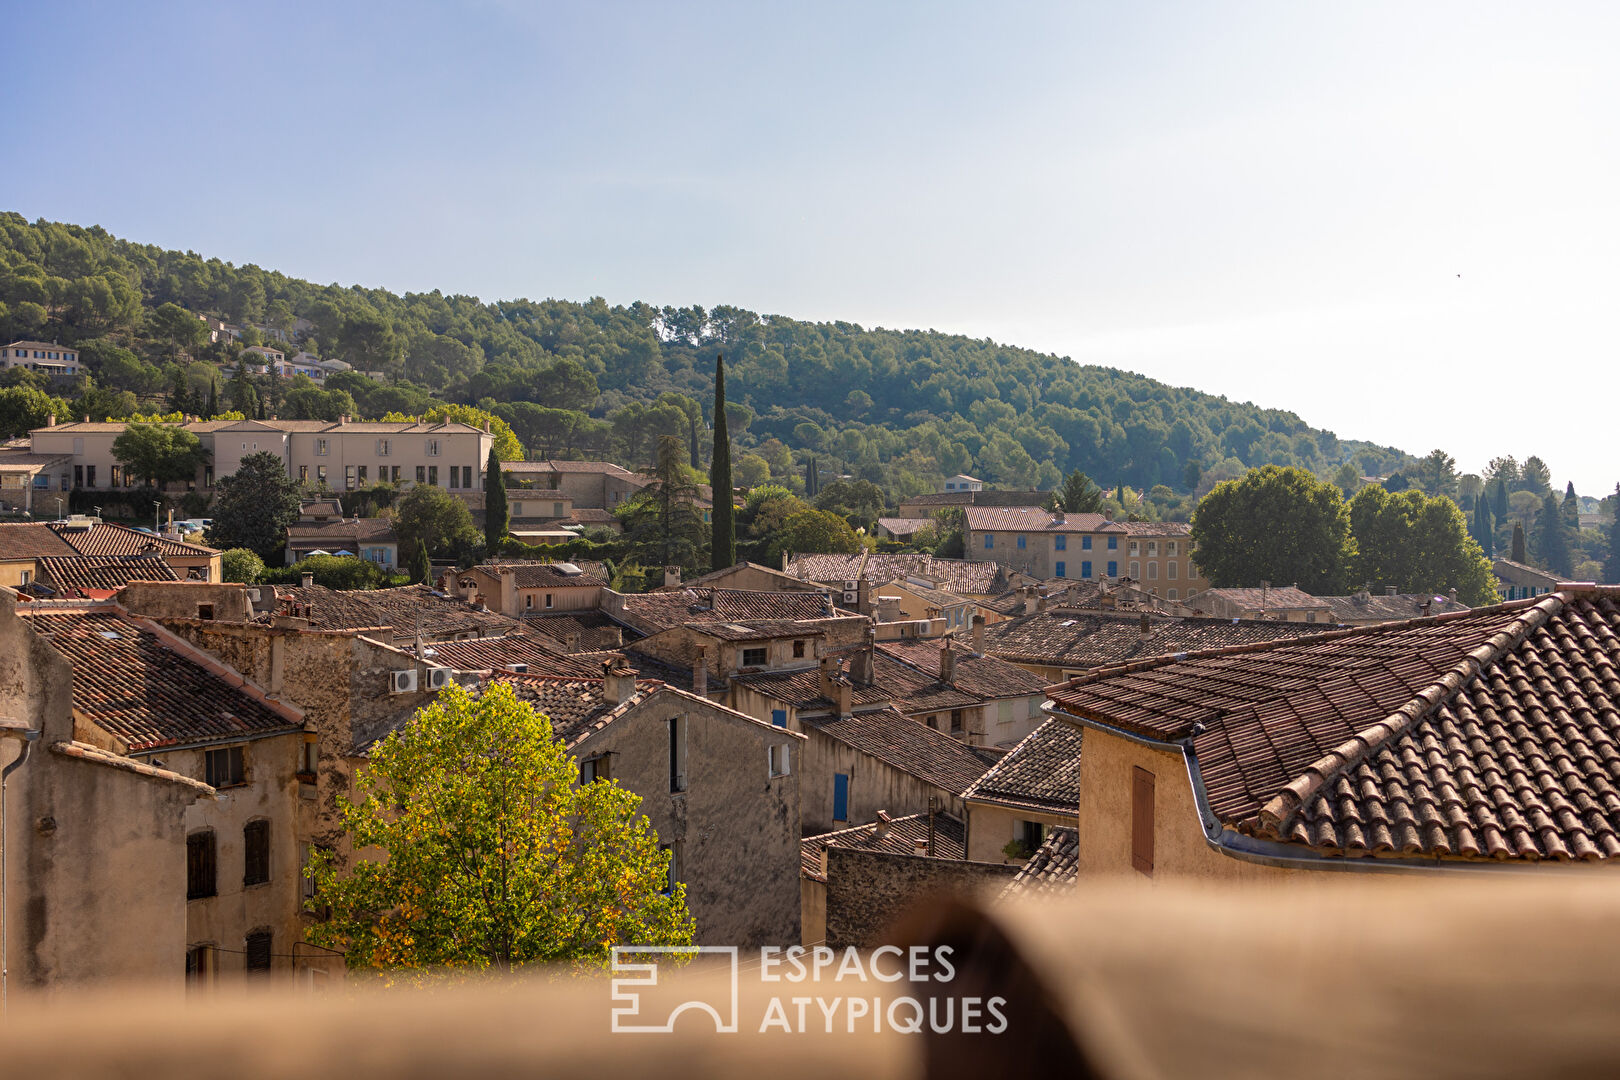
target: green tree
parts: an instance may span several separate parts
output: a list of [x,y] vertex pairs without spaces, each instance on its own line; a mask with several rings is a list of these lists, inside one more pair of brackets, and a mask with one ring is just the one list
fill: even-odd
[[1476,501],[1473,535],[1481,547],[1485,557],[1489,559],[1495,554],[1495,522],[1490,500],[1480,496]]
[[872,528],[884,509],[885,497],[882,489],[870,481],[861,479],[840,479],[822,487],[812,501],[815,507],[840,515],[854,528]]
[[246,548],[232,548],[221,552],[221,572],[223,581],[254,585],[260,581],[266,570],[266,564],[256,552]]
[[1567,579],[1573,576],[1573,558],[1568,535],[1562,516],[1558,497],[1549,490],[1544,497],[1541,510],[1536,519],[1537,554],[1548,571]]
[[1570,535],[1578,534],[1580,528],[1579,517],[1579,500],[1572,482],[1568,482],[1560,507],[1560,513],[1564,526]]
[[505,483],[500,460],[492,445],[486,464],[485,491],[485,540],[487,550],[494,552],[507,535],[510,524],[510,514]]
[[388,575],[375,563],[355,555],[328,555],[309,555],[292,566],[267,572],[267,577],[282,583],[294,583],[301,580],[303,574],[311,574],[315,584],[328,589],[347,591],[378,588],[387,584]]
[[286,529],[298,519],[300,511],[300,484],[288,476],[282,458],[276,453],[264,451],[244,456],[236,473],[218,479],[216,501],[212,511],[213,523],[208,532],[209,543],[221,548],[246,548],[267,560],[286,545]]
[[1457,476],[1454,457],[1440,449],[1436,449],[1419,461],[1413,472],[1413,480],[1426,492],[1432,495],[1455,497],[1457,490]]
[[1537,456],[1531,456],[1525,460],[1520,469],[1518,488],[1530,491],[1539,496],[1550,493],[1550,469],[1544,461]]
[[1459,599],[1474,607],[1498,600],[1491,567],[1477,541],[1468,534],[1463,513],[1451,499],[1442,495],[1426,496],[1415,489],[1393,494],[1377,485],[1367,485],[1348,503],[1355,550],[1353,578],[1374,587],[1394,586],[1405,593],[1435,593],[1457,588]]
[[1063,510],[1069,513],[1100,513],[1102,506],[1102,492],[1083,471],[1075,469],[1066,477],[1060,490],[1057,494]]
[[393,506],[395,530],[402,543],[422,543],[431,555],[457,557],[478,545],[480,535],[464,502],[436,485],[418,484]]
[[181,425],[164,423],[132,423],[113,441],[112,454],[124,467],[128,475],[159,485],[192,480],[208,456],[197,436]]
[[[460,423],[480,429],[487,423],[494,438],[493,447],[500,461],[524,461],[523,448],[516,435],[506,421],[492,412],[469,405],[450,404],[436,406],[425,413],[422,419],[431,423],[447,421]],[[383,418],[386,422],[411,422],[415,417],[396,412],[388,412]]]
[[418,540],[411,547],[411,552],[408,569],[411,581],[418,584],[431,584],[432,571],[430,558],[425,544]]
[[807,461],[805,469],[805,493],[807,497],[814,498],[820,491],[818,464],[816,458],[812,455]]
[[769,481],[771,473],[769,462],[757,453],[746,453],[737,461],[735,471],[735,479],[739,487],[750,490]]
[[10,438],[26,434],[35,428],[44,427],[52,416],[67,419],[67,403],[34,387],[18,385],[0,390],[0,438]]
[[578,766],[555,738],[550,720],[516,697],[508,683],[494,680],[476,700],[454,683],[372,750],[366,767],[356,779],[356,797],[338,796],[342,825],[354,850],[372,850],[382,857],[357,860],[340,872],[331,855],[317,860],[311,870],[319,903],[332,914],[307,932],[312,943],[344,952],[350,967],[388,970],[416,978],[447,967],[505,973],[522,964],[542,962],[605,967],[615,944],[681,945],[690,943],[694,928],[680,883],[665,892],[670,859],[640,808],[641,799],[610,780],[578,785]]
[[1341,595],[1355,550],[1350,536],[1348,509],[1337,489],[1302,469],[1267,466],[1218,485],[1197,505],[1190,532],[1197,549],[1196,561],[1203,575],[1218,587],[1253,587],[1263,580],[1279,583],[1297,583],[1302,590],[1319,595]]
[[[711,568],[716,571],[731,567],[736,561],[736,544],[734,514],[732,499],[733,486],[731,453],[725,391],[723,356],[716,354],[714,392],[715,396],[710,476],[713,505],[711,513]],[[693,456],[695,460],[696,450],[694,433]]]
[[180,353],[191,354],[207,341],[208,326],[192,313],[173,303],[164,303],[155,309],[150,316],[150,327],[154,336],[171,344],[176,355]]
[[1620,584],[1620,484],[1617,483],[1613,500],[1613,517],[1608,528],[1608,553],[1605,562],[1605,580],[1612,584]]
[[1491,497],[1491,509],[1497,522],[1506,522],[1509,509],[1509,496],[1506,480],[1499,476],[1493,485]]
[[697,503],[701,493],[685,461],[685,448],[679,438],[663,434],[658,440],[656,464],[648,473],[652,481],[616,512],[623,526],[625,538],[641,564],[651,566],[676,566],[687,572],[696,568],[705,560],[706,532]]
[[1510,560],[1526,565],[1528,560],[1526,537],[1522,520],[1515,519],[1514,523],[1510,551]]
[[768,559],[772,565],[779,565],[783,553],[800,554],[823,553],[849,554],[859,552],[862,546],[859,538],[845,520],[836,514],[812,508],[806,508],[787,517],[782,527],[770,540]]

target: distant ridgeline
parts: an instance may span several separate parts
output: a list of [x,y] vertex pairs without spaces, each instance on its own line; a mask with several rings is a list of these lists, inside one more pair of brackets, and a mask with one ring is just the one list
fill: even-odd
[[[938,489],[939,478],[966,471],[1002,488],[1050,488],[1077,467],[1104,484],[1186,491],[1267,463],[1304,466],[1326,476],[1348,460],[1362,474],[1387,475],[1412,465],[1409,455],[1310,428],[1293,413],[1269,410],[1046,354],[940,332],[869,329],[850,323],[810,323],[723,306],[710,310],[549,300],[482,303],[477,298],[316,285],[271,271],[119,240],[101,229],[40,222],[0,214],[0,316],[6,337],[77,344],[105,399],[160,404],[179,380],[201,396],[213,389],[223,410],[245,394],[194,361],[225,365],[243,345],[262,344],[350,363],[317,386],[273,378],[252,399],[287,418],[424,413],[438,401],[478,405],[506,420],[532,457],[591,456],[646,464],[659,434],[677,434],[699,468],[706,466],[714,353],[725,353],[737,483],[798,482],[811,455],[822,478],[848,473],[884,485],[891,497]],[[229,323],[199,342],[179,309]]]

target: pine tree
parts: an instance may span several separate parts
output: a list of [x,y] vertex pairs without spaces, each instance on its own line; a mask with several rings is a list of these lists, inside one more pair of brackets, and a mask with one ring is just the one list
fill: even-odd
[[1522,520],[1515,520],[1512,537],[1510,560],[1522,564],[1527,563],[1526,538]]
[[1573,575],[1572,554],[1557,495],[1549,491],[1544,498],[1541,512],[1537,519],[1537,541],[1538,553],[1548,570],[1567,579]]
[[1616,484],[1614,501],[1614,517],[1609,530],[1609,550],[1605,565],[1605,577],[1607,582],[1620,585],[1620,484]]
[[431,565],[426,545],[419,539],[409,562],[409,573],[413,583],[428,583],[431,573]]
[[500,461],[492,445],[486,465],[485,492],[485,529],[486,551],[493,555],[507,535],[510,523],[510,516],[506,489]]
[[170,401],[170,409],[185,415],[189,415],[193,409],[184,369],[177,366],[171,390]]
[[[736,560],[735,533],[733,515],[731,454],[725,396],[723,357],[716,355],[712,458],[710,472],[713,505],[711,513],[711,569],[718,571],[732,566]],[[692,454],[696,465],[696,438],[694,425],[693,431]]]

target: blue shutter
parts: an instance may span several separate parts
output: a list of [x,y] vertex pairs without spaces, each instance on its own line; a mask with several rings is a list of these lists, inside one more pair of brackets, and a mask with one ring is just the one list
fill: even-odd
[[1086,536],[1082,536],[1082,550],[1092,550],[1092,537],[1088,535]]
[[787,715],[785,709],[772,709],[772,723],[774,727],[787,728]]
[[988,532],[985,536],[984,546],[986,550],[993,549],[994,543],[994,535]]
[[1118,576],[1117,561],[1109,561],[1107,564],[1107,576],[1110,578],[1114,578]]
[[1026,547],[1026,537],[1023,535],[1017,535],[1017,548],[1023,551]]
[[1055,576],[1059,578],[1066,577],[1066,564],[1062,560],[1055,563]]
[[1054,546],[1055,550],[1066,550],[1066,535],[1059,534],[1054,537]]
[[1088,560],[1082,561],[1081,568],[1081,575],[1082,579],[1090,579],[1092,576],[1092,563]]
[[835,775],[833,821],[848,821],[849,774],[839,773]]

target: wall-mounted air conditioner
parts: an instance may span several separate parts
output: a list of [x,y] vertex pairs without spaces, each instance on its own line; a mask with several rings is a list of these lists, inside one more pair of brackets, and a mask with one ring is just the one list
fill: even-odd
[[418,687],[418,672],[413,668],[404,670],[398,670],[391,672],[391,692],[397,694],[416,692]]
[[442,689],[450,684],[453,679],[454,669],[447,667],[431,667],[427,669],[428,688],[434,690]]
[[843,602],[847,604],[853,604],[858,603],[859,597],[858,591],[845,591],[843,594]]

